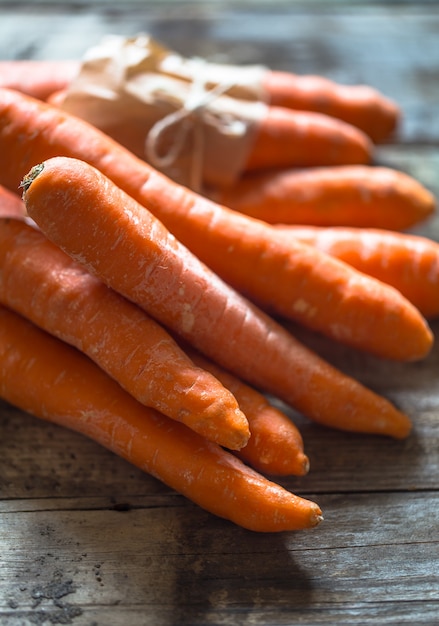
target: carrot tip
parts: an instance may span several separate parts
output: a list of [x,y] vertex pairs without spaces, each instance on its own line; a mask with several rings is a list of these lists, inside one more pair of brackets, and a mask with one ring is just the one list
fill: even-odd
[[245,447],[249,441],[250,435],[242,435],[241,433],[237,433],[235,437],[230,437],[226,443],[219,443],[230,450],[238,451]]

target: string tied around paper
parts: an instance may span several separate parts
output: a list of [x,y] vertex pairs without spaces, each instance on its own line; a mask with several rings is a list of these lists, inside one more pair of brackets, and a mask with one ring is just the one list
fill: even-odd
[[[190,132],[192,132],[193,141],[188,182],[188,186],[195,191],[201,191],[203,183],[203,165],[204,143],[203,118],[210,105],[216,100],[227,93],[236,83],[228,82],[219,83],[210,89],[205,88],[208,82],[206,71],[208,64],[202,59],[197,60],[198,69],[196,73],[187,97],[180,108],[166,115],[155,123],[149,131],[145,141],[145,154],[149,163],[162,171],[173,166],[181,155]],[[164,154],[160,154],[160,144],[165,132],[169,131],[172,127],[176,127],[176,133],[170,146]],[[215,117],[217,127],[236,126],[237,120],[228,120],[226,115],[222,115],[217,113]],[[245,126],[244,121],[241,126]]]

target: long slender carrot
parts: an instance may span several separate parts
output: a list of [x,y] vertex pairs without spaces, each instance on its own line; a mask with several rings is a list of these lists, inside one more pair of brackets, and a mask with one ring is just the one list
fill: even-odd
[[5,400],[34,415],[78,432],[94,440],[160,480],[208,511],[253,531],[272,532],[306,529],[317,525],[322,519],[320,507],[313,502],[295,495],[249,468],[231,454],[185,427],[138,403],[89,359],[73,348],[42,331],[27,321],[2,306],[0,312],[0,394]]
[[223,282],[173,237],[153,215],[115,185],[98,170],[82,161],[65,157],[56,157],[34,168],[23,183],[25,202],[29,213],[48,237],[108,285],[139,305],[169,328],[207,356],[245,380],[279,397],[312,419],[339,428],[405,437],[410,429],[410,420],[386,401],[335,369],[299,343],[282,327]]
[[279,226],[279,230],[308,244],[313,245],[325,252],[351,265],[360,271],[372,276],[396,288],[428,318],[438,317],[439,313],[439,243],[426,237],[378,229],[352,228],[338,228]]
[[26,210],[23,202],[19,195],[10,191],[1,185],[0,186],[0,217],[24,217],[26,213]]
[[196,365],[213,374],[225,387],[231,391],[238,401],[240,407],[249,421],[251,436],[247,444],[234,454],[257,470],[265,474],[282,476],[307,474],[309,467],[309,460],[303,451],[303,441],[300,432],[289,417],[269,402],[265,396],[198,352],[185,347],[186,351]]
[[43,100],[47,99],[53,93],[62,89],[66,88],[76,75],[79,70],[80,65],[78,61],[72,60],[65,60],[61,61],[53,60],[27,60],[0,61],[0,87],[13,89],[36,98]]
[[139,401],[186,425],[207,438],[231,449],[239,449],[247,443],[250,434],[247,420],[234,397],[213,375],[194,365],[169,334],[143,311],[107,287],[45,238],[43,234],[19,220],[3,219],[0,223],[0,302],[28,318],[46,331],[75,346],[90,357]]
[[320,112],[343,120],[361,129],[371,137],[373,141],[377,143],[389,140],[396,130],[401,117],[401,111],[399,105],[369,85],[343,85],[320,75],[301,75],[280,71],[272,71],[266,73],[263,78],[263,85],[269,95],[271,105],[289,107],[295,109]]
[[178,239],[225,280],[254,300],[280,315],[289,317],[336,339],[387,358],[410,360],[422,358],[431,348],[433,336],[424,319],[397,291],[356,271],[345,264],[303,244],[280,238],[275,228],[212,202],[171,181],[88,124],[39,101],[8,90],[0,90],[0,153],[9,157],[1,162],[0,183],[16,190],[21,180],[36,163],[55,155],[73,156],[95,166],[122,189],[151,211]]
[[252,171],[268,168],[324,166],[346,164],[366,164],[372,162],[373,148],[368,137],[357,128],[347,123],[323,114],[305,111],[296,111],[283,107],[269,106],[265,117],[259,121],[254,140],[243,171]]
[[318,226],[345,226],[405,230],[431,216],[436,206],[435,196],[419,182],[408,174],[388,167],[352,165],[298,169],[287,169],[247,174],[230,187],[211,190],[210,197],[216,201],[238,211],[269,223]]

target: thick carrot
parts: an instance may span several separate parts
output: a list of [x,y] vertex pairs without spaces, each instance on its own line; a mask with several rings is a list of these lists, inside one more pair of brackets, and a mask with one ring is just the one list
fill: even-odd
[[436,201],[432,193],[413,177],[400,171],[387,167],[352,165],[298,169],[288,169],[247,174],[230,187],[211,190],[210,197],[216,201],[238,211],[269,223],[321,226],[345,226],[405,230],[431,216],[435,209]]
[[74,60],[55,61],[23,60],[4,61],[4,60],[0,62],[0,87],[9,88],[42,100],[46,100],[51,94],[62,89],[66,88],[76,75],[79,70],[79,62]]
[[433,336],[424,319],[397,291],[356,271],[345,264],[299,242],[288,241],[268,225],[210,201],[171,181],[88,124],[51,106],[9,90],[0,90],[0,154],[7,154],[9,158],[1,160],[0,183],[16,190],[21,180],[33,165],[54,155],[73,156],[94,166],[154,214],[186,246],[225,280],[254,300],[280,315],[289,317],[336,339],[387,358],[410,360],[422,358],[431,348]]
[[405,437],[410,429],[410,421],[389,403],[332,367],[298,342],[282,327],[222,281],[175,239],[153,215],[115,185],[98,170],[82,161],[64,157],[56,157],[34,168],[23,184],[25,201],[29,213],[48,237],[108,285],[139,305],[169,328],[207,356],[245,380],[279,397],[312,419],[338,428],[390,434],[397,437]]
[[303,111],[296,111],[283,107],[269,106],[265,117],[259,121],[251,149],[243,171],[251,171],[269,168],[324,166],[346,164],[366,164],[372,161],[373,147],[368,137],[357,128],[340,120],[318,113]]
[[11,191],[0,185],[0,217],[14,217],[23,218],[26,214],[26,210],[24,204],[22,200],[18,194]]
[[83,354],[57,339],[45,333],[13,312],[0,307],[0,394],[3,399],[36,416],[85,435],[152,475],[208,511],[253,531],[272,532],[305,529],[315,526],[322,520],[321,511],[317,504],[293,494],[249,468],[233,455],[185,427],[140,404]]
[[309,469],[309,460],[303,451],[303,442],[300,432],[289,417],[269,402],[265,396],[243,382],[235,376],[199,353],[189,348],[184,348],[196,365],[213,374],[225,387],[231,391],[238,401],[240,407],[249,421],[251,436],[247,444],[234,454],[244,461],[263,473],[281,476],[306,474]]
[[316,111],[345,121],[359,128],[369,135],[374,142],[383,142],[389,139],[396,130],[401,117],[401,111],[397,104],[372,87],[365,85],[343,85],[322,76],[314,75],[299,75],[287,72],[277,71],[266,72],[263,78],[263,84],[269,96],[269,100],[272,105],[292,108],[298,110]]
[[396,288],[428,318],[438,317],[439,313],[439,243],[426,237],[378,229],[350,228],[336,228],[279,226],[279,230],[319,249],[351,265],[360,271],[372,276]]
[[186,425],[207,438],[231,449],[241,449],[248,441],[250,434],[247,420],[233,395],[210,373],[194,365],[169,334],[142,310],[107,287],[49,241],[43,234],[20,220],[4,219],[0,221],[0,302],[26,317],[45,330],[83,351],[139,401]]

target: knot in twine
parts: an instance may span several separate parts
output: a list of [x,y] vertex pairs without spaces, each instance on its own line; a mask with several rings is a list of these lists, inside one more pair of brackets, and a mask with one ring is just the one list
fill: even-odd
[[[165,170],[175,164],[177,160],[181,155],[187,138],[191,131],[193,138],[193,148],[191,156],[191,164],[189,175],[188,186],[195,191],[201,191],[203,180],[203,155],[204,147],[203,118],[210,104],[223,95],[234,86],[234,82],[218,84],[211,89],[206,89],[208,64],[203,60],[197,60],[200,69],[196,74],[187,97],[183,102],[182,107],[159,120],[149,130],[145,143],[145,151],[148,162],[159,169]],[[165,154],[159,154],[159,148],[163,134],[174,126],[176,131],[173,142]],[[227,120],[225,115],[218,114],[214,117],[217,121],[215,125],[218,129],[227,128],[236,125],[236,121]]]

